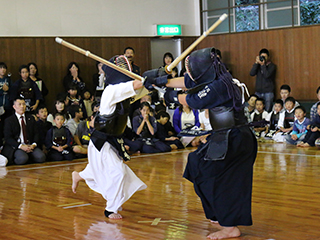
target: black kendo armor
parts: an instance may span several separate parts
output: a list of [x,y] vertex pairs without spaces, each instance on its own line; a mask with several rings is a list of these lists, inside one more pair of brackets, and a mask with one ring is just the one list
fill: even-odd
[[107,115],[102,115],[98,114],[95,118],[94,127],[95,129],[108,135],[109,136],[114,136],[118,137],[122,135],[125,129],[127,124],[127,120],[129,112],[130,104],[130,99],[127,99],[119,103],[117,103],[115,111],[111,114]]
[[57,146],[63,146],[68,143],[67,142],[65,127],[64,129],[63,127],[59,129],[56,127],[53,128],[52,140],[54,145]]
[[229,97],[229,102],[226,106],[222,105],[209,108],[209,118],[213,131],[207,140],[210,140],[197,151],[207,151],[203,160],[223,160],[227,154],[229,134],[233,128],[240,124],[245,123],[243,109],[241,110],[242,103],[239,98],[240,94],[237,88],[232,81],[232,77],[226,70],[220,60],[216,55],[214,48],[207,48],[191,53],[190,55],[186,60],[186,69],[189,76],[185,76],[185,84],[188,89],[189,87],[189,93],[195,93],[199,92],[208,84],[216,80],[221,81],[221,84],[225,84],[228,89],[230,89],[230,96],[226,96],[226,101]]
[[23,98],[25,98],[24,99],[26,103],[26,107],[27,105],[26,111],[30,111],[30,107],[31,107],[33,103],[32,101],[34,98],[34,91],[33,91],[31,82],[29,81],[26,82],[22,81],[20,85],[19,92],[19,96]]
[[[129,113],[130,105],[130,98],[116,104],[116,109],[112,114],[106,115],[102,115],[98,113],[95,118],[94,125],[94,129],[91,135],[91,140],[95,146],[100,152],[105,142],[108,142],[125,161],[130,160],[130,156],[126,151],[124,145],[123,139],[121,137],[126,127]],[[125,82],[132,81],[131,78],[116,70],[104,64],[102,68],[106,75],[106,80],[105,82],[106,86],[110,84],[117,84]],[[113,63],[116,57],[116,56],[108,60]]]

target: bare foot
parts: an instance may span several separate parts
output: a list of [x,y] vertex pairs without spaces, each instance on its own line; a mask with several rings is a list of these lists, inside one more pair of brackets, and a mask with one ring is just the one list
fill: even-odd
[[240,228],[234,227],[223,227],[222,230],[220,230],[216,232],[212,233],[207,236],[207,238],[215,240],[229,238],[233,238],[238,237],[242,234],[241,233],[239,229]]
[[107,217],[113,220],[123,219],[121,218],[123,217],[119,214],[117,213],[113,213],[111,214]]
[[305,144],[300,145],[300,147],[309,147],[311,146],[307,143],[303,143]]
[[218,224],[218,221],[210,220],[211,223]]
[[72,190],[75,194],[76,192],[76,190],[78,186],[79,181],[82,180],[82,179],[78,172],[74,171],[72,173]]

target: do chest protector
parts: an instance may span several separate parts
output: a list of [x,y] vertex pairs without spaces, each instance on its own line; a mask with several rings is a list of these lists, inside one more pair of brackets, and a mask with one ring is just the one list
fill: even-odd
[[130,98],[119,103],[117,103],[114,113],[107,115],[101,115],[100,113],[96,115],[94,124],[94,128],[99,131],[105,133],[106,135],[113,136],[121,136],[124,131],[126,127],[127,123],[127,118],[129,113],[130,103]]

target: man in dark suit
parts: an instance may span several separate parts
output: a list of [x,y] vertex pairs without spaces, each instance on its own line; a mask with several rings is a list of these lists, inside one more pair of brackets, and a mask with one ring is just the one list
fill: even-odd
[[36,163],[40,163],[44,162],[46,158],[45,155],[37,146],[39,139],[36,122],[33,116],[25,113],[26,109],[26,105],[25,100],[21,98],[14,99],[13,107],[15,112],[12,116],[8,117],[5,121],[4,128],[4,132],[5,144],[3,149],[2,154],[8,158],[8,165],[14,163],[18,165],[26,164],[29,160],[29,159]]

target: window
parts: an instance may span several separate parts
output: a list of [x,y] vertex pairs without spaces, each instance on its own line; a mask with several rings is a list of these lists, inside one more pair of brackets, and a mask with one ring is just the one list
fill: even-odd
[[217,0],[202,0],[203,6],[202,14],[204,31],[208,29],[223,13],[227,13],[229,17],[216,28],[213,33],[223,33],[236,32],[251,31],[267,29],[298,26],[314,24],[320,24],[320,0],[223,0],[225,1]]

